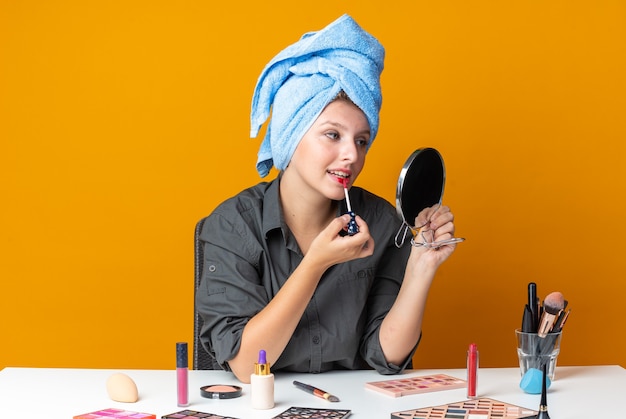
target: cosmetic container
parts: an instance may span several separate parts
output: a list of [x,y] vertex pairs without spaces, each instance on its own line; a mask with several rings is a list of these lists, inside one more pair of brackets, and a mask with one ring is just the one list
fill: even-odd
[[469,347],[467,354],[467,399],[475,399],[477,396],[477,375],[478,371],[479,355],[476,344],[472,343]]
[[177,387],[177,405],[180,407],[185,407],[189,406],[188,391],[188,344],[185,342],[178,342],[176,345],[176,365]]
[[255,370],[253,374],[251,374],[251,398],[252,408],[257,409],[269,409],[274,407],[274,376],[270,371],[270,366],[266,358],[266,354],[265,350],[260,350],[259,353],[258,361],[255,365]]

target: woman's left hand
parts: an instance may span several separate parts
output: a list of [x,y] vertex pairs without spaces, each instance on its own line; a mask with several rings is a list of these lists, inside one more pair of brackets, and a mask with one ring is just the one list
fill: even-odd
[[[445,206],[438,206],[438,208],[430,208],[435,212],[431,212],[428,217],[429,221],[425,223],[421,220],[416,219],[416,225],[421,226],[420,230],[414,239],[416,243],[428,242],[429,243],[442,241],[452,239],[455,233],[454,216],[449,207]],[[437,267],[450,256],[456,247],[456,243],[449,243],[436,248],[425,246],[419,246],[414,248],[412,252],[419,256],[420,260],[423,256]],[[420,220],[423,223],[419,224]]]

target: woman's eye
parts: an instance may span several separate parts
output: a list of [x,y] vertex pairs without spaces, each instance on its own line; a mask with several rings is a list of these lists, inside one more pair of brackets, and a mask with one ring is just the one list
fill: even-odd
[[367,147],[369,143],[370,142],[366,139],[358,139],[357,138],[356,143],[359,147]]
[[336,132],[327,132],[326,135],[329,138],[334,140],[339,139],[339,134]]

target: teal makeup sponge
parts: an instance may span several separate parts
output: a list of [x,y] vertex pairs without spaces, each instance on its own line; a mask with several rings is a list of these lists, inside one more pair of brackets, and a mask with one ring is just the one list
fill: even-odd
[[[520,388],[525,392],[531,394],[541,394],[542,390],[542,382],[543,373],[538,369],[534,368],[530,368],[523,376],[520,383]],[[549,377],[546,377],[546,389],[550,387],[551,381]]]

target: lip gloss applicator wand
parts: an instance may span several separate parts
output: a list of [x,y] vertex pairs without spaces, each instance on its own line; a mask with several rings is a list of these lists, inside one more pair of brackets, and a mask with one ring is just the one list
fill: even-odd
[[346,178],[341,179],[343,185],[348,213],[351,217],[350,223],[349,221],[347,231],[348,235],[356,235],[359,231],[358,226],[355,220],[355,213],[352,211],[348,191],[348,179]]

